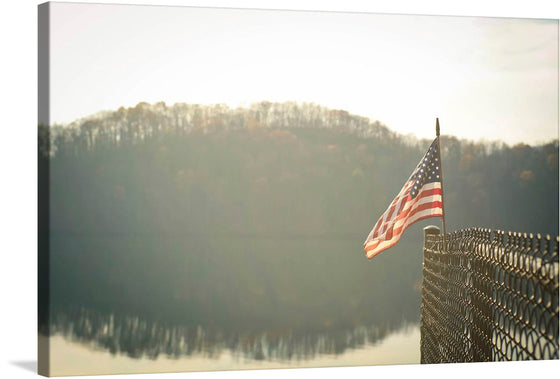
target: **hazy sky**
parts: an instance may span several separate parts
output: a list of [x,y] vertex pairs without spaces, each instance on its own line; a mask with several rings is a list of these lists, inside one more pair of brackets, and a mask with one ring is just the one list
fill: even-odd
[[400,133],[430,138],[434,135],[435,118],[439,117],[443,133],[465,138],[534,143],[558,137],[558,20],[390,15],[350,13],[247,10],[53,3],[51,14],[51,122],[67,122],[99,111],[134,105],[141,101],[154,102],[225,103],[233,107],[263,100],[310,102],[379,120]]

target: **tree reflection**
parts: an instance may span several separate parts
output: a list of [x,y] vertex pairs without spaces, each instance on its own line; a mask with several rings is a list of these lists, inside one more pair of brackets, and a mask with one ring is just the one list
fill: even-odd
[[225,332],[217,328],[208,328],[200,325],[194,326],[175,326],[155,321],[150,321],[133,316],[121,316],[113,314],[105,314],[85,308],[81,308],[70,311],[56,310],[51,318],[50,335],[61,335],[70,340],[90,344],[114,354],[123,354],[136,359],[143,358],[156,359],[162,355],[178,359],[183,356],[200,355],[210,358],[218,358],[226,349],[239,358],[272,361],[308,360],[323,355],[340,355],[349,350],[358,348],[381,341],[391,332],[401,329],[410,323],[403,321],[380,325],[360,326],[350,329],[323,330],[315,332],[294,329],[279,331],[268,331],[257,334],[245,331]]

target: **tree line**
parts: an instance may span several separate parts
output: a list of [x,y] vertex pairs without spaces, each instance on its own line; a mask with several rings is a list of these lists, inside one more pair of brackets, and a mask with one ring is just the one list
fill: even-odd
[[103,112],[77,120],[67,125],[56,124],[49,127],[42,125],[40,134],[50,133],[50,153],[75,154],[109,146],[121,146],[139,143],[148,139],[165,135],[182,135],[196,131],[204,133],[247,129],[270,128],[275,129],[308,127],[334,129],[354,133],[361,136],[383,138],[396,138],[397,134],[391,131],[378,121],[371,121],[367,118],[351,114],[343,110],[332,110],[313,103],[298,103],[294,102],[274,103],[264,101],[252,105],[248,108],[238,108],[234,109],[222,104],[206,105],[179,103],[169,107],[163,102],[152,104],[142,102],[133,107],[126,108],[122,107],[115,111]]

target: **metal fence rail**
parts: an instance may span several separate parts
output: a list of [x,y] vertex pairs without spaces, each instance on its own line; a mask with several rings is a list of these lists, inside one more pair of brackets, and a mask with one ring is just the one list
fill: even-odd
[[559,274],[558,237],[545,236],[476,228],[461,230],[441,236],[437,227],[426,227],[425,232],[421,319],[421,363],[438,363],[552,359],[559,359]]

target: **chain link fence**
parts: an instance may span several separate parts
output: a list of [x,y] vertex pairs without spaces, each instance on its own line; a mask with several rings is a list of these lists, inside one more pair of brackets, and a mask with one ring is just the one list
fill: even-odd
[[438,227],[426,227],[425,232],[421,318],[421,364],[442,363],[553,359],[559,359],[559,276],[558,237],[545,236],[485,229],[473,228],[440,235]]

